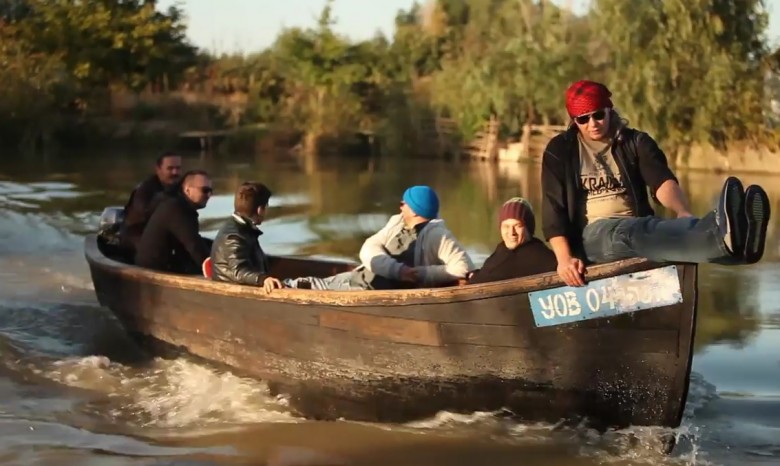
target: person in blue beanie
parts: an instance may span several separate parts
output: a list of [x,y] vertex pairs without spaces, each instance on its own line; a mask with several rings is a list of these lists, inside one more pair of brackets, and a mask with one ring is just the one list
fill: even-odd
[[411,209],[412,213],[426,220],[431,220],[438,217],[439,205],[439,200],[437,195],[433,189],[427,186],[414,186],[407,189],[402,196],[402,202],[401,211],[403,215],[403,204],[405,204]]
[[359,253],[361,264],[355,270],[325,278],[307,277],[284,281],[285,285],[294,288],[307,288],[323,290],[367,290],[446,286],[466,277],[475,267],[468,254],[439,216],[439,199],[435,191],[428,186],[412,186],[403,193],[400,205],[400,213],[392,216],[384,227],[365,241]]

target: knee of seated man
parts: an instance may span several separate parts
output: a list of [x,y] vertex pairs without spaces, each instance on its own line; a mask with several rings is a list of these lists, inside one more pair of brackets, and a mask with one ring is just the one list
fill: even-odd
[[619,243],[624,245],[628,245],[638,236],[652,234],[659,219],[658,217],[648,216],[646,217],[631,217],[620,219],[616,224],[610,235],[613,242]]
[[631,248],[631,244],[640,232],[642,228],[640,224],[633,222],[629,218],[616,222],[611,230],[604,232],[606,241],[609,242],[608,250],[618,257],[624,256]]

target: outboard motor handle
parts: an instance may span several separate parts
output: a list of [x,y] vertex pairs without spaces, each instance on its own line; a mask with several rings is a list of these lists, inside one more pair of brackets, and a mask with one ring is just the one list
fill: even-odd
[[100,216],[98,230],[98,236],[109,244],[119,244],[119,234],[120,228],[124,220],[124,207],[112,206],[104,208]]

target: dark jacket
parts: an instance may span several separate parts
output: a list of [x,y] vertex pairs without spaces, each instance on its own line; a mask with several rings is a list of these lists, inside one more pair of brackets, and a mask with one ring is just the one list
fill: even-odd
[[200,273],[202,263],[209,256],[208,242],[199,235],[198,213],[194,205],[182,194],[165,196],[154,210],[144,230],[138,245],[135,257],[136,265],[162,271],[178,273]]
[[[545,148],[542,165],[542,228],[545,239],[560,236],[566,237],[574,254],[582,256],[582,220],[584,216],[583,208],[586,194],[581,184],[578,132],[577,127],[573,125],[567,131],[554,137]],[[635,215],[640,217],[654,215],[648,196],[648,187],[653,199],[657,201],[655,194],[658,188],[667,180],[677,180],[668,165],[666,157],[655,141],[646,133],[630,128],[625,127],[620,130],[612,147],[612,153],[630,197]]]
[[166,188],[155,174],[140,183],[136,187],[132,192],[127,203],[124,208],[124,219],[120,232],[120,236],[123,246],[130,249],[136,249],[144,229],[150,218],[153,208],[153,200],[158,195],[165,192]]
[[260,245],[258,239],[262,232],[247,219],[243,217],[237,217],[235,213],[225,223],[216,235],[211,249],[212,269],[212,280],[252,285],[261,285],[268,276],[269,267],[267,258]]
[[499,243],[494,251],[485,261],[482,267],[476,271],[469,281],[470,284],[512,279],[554,271],[558,268],[555,254],[538,238],[534,238],[522,244],[513,250],[509,250],[503,242]]

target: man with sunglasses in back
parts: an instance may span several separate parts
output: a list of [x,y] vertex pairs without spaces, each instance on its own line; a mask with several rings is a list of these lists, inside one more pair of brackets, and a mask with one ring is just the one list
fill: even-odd
[[205,207],[213,192],[210,178],[207,172],[200,170],[191,170],[184,174],[178,187],[175,192],[162,198],[150,217],[139,242],[135,257],[135,265],[165,272],[188,274],[197,274],[201,272],[201,265],[210,254],[210,242],[200,236],[197,210]]
[[[665,154],[648,134],[629,127],[614,109],[610,92],[604,84],[585,80],[573,83],[566,91],[566,107],[572,122],[567,131],[554,137],[544,150],[542,172],[542,207],[543,231],[556,256],[558,274],[568,286],[584,286],[585,264],[606,262],[634,257],[643,257],[656,262],[680,262],[732,264],[756,263],[762,257],[770,211],[768,197],[761,187],[752,184],[746,190],[736,177],[728,177],[721,189],[718,206],[701,218],[692,216],[688,201],[667,163]],[[674,220],[656,217],[649,201],[648,190],[651,198],[676,214]]]

